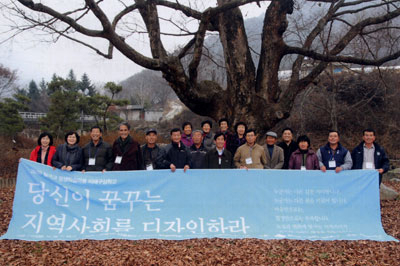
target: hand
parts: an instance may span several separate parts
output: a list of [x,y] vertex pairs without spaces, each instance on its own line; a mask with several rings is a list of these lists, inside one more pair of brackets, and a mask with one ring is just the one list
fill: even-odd
[[326,172],[326,167],[325,166],[321,166],[320,169],[322,172]]
[[384,170],[381,168],[377,170],[379,171],[378,172],[381,174],[383,174]]
[[53,166],[53,168],[52,166],[53,170],[56,170],[56,167]]
[[336,167],[335,172],[338,173],[342,171],[343,169],[340,167]]
[[240,166],[240,169],[244,169],[248,170],[248,167],[244,166]]
[[66,166],[62,166],[61,169],[62,170],[66,170],[67,167]]
[[82,170],[82,173],[85,173],[85,170]]
[[106,169],[104,169],[103,168],[102,173],[105,173],[106,171]]
[[67,171],[71,171],[72,169],[72,167],[71,166],[67,166],[66,169]]
[[173,164],[171,164],[170,167],[171,171],[174,172],[175,172],[176,168],[177,167]]
[[189,165],[185,165],[184,168],[184,172],[185,172],[189,169],[190,169]]

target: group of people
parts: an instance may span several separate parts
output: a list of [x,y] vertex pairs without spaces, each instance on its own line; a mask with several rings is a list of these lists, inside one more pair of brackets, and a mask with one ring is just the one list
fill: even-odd
[[218,121],[219,129],[215,134],[211,131],[213,124],[208,120],[201,122],[201,130],[194,130],[190,122],[183,123],[182,128],[175,128],[170,131],[171,143],[161,148],[157,143],[157,129],[150,129],[146,131],[146,143],[142,146],[130,136],[130,125],[125,122],[120,124],[118,128],[119,136],[112,145],[103,141],[101,128],[97,126],[92,127],[90,131],[90,142],[82,147],[78,145],[80,138],[76,132],[70,132],[65,135],[65,143],[55,148],[53,144],[53,137],[48,133],[42,133],[38,139],[38,146],[32,151],[30,159],[34,161],[52,166],[67,171],[108,171],[169,169],[173,172],[177,169],[227,169],[231,168],[250,169],[288,169],[311,170],[334,170],[337,174],[343,170],[358,169],[376,169],[379,173],[379,185],[383,174],[389,170],[389,161],[383,148],[375,142],[375,131],[371,129],[364,129],[361,143],[351,152],[341,145],[339,132],[333,130],[329,132],[327,144],[320,148],[316,152],[312,150],[310,138],[305,135],[299,136],[294,142],[292,129],[286,127],[282,132],[282,142],[277,143],[278,137],[277,133],[270,131],[265,134],[265,145],[259,145],[256,141],[258,136],[256,130],[247,128],[246,122],[239,122],[234,127],[234,132],[229,131],[229,121],[224,118]]

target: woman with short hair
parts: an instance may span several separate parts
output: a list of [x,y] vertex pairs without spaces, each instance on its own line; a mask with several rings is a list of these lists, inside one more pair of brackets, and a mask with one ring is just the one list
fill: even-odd
[[52,159],[55,153],[56,153],[56,149],[53,145],[53,138],[51,134],[47,132],[44,132],[39,135],[36,148],[31,152],[30,156],[30,160],[33,161],[47,165],[51,166]]
[[65,143],[58,146],[52,160],[52,165],[57,168],[68,171],[76,171],[81,170],[83,162],[82,149],[78,145],[80,138],[80,136],[75,132],[70,131],[65,136]]
[[238,148],[246,143],[245,133],[247,130],[248,129],[246,123],[242,122],[238,122],[234,127],[235,133],[236,134],[232,136],[231,135],[229,140],[227,140],[227,148],[233,156],[235,154]]
[[315,152],[311,149],[310,144],[310,139],[305,135],[303,135],[298,137],[297,142],[299,149],[298,149],[292,153],[289,162],[289,169],[310,170],[319,170],[319,163],[318,158]]

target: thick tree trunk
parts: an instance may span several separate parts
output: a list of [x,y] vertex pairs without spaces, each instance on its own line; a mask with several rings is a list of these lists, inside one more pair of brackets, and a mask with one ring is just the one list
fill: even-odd
[[[182,102],[197,114],[209,116],[217,120],[223,117],[227,118],[232,126],[239,121],[243,121],[261,133],[266,131],[282,120],[289,116],[290,106],[283,106],[278,102],[280,91],[278,77],[278,73],[280,62],[285,52],[285,46],[282,36],[287,27],[286,14],[291,12],[293,1],[287,0],[283,1],[274,1],[268,9],[264,25],[262,44],[264,49],[257,73],[252,59],[242,16],[239,8],[235,8],[221,14],[216,19],[224,54],[227,79],[227,88],[222,88],[216,82],[208,81],[196,83],[185,74],[184,68],[179,60],[171,61],[162,69],[163,75],[173,88]],[[219,6],[230,1],[228,0],[218,0]]]

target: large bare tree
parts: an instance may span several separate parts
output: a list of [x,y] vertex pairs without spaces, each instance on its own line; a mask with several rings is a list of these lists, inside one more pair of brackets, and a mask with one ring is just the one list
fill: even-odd
[[[260,130],[265,131],[289,116],[296,96],[310,85],[324,70],[330,62],[341,62],[351,64],[379,66],[400,57],[397,37],[392,37],[393,45],[390,49],[375,51],[369,49],[369,43],[382,33],[389,36],[400,36],[399,32],[400,0],[302,0],[278,0],[266,1],[244,0],[190,1],[143,0],[127,1],[123,0],[107,1],[83,0],[70,10],[66,10],[55,1],[9,0],[8,4],[2,5],[11,13],[23,18],[25,23],[16,25],[16,33],[26,30],[39,29],[80,43],[107,58],[112,58],[114,48],[137,64],[145,68],[160,71],[183,103],[196,113],[216,119],[227,117],[232,123],[243,120]],[[199,79],[200,63],[204,53],[204,41],[208,34],[218,35],[222,45],[226,72],[226,85],[221,85],[213,79],[207,80]],[[266,10],[263,24],[260,51],[255,51],[258,55],[258,66],[254,62],[248,40],[240,7],[250,3],[262,3]],[[295,8],[311,8],[304,3],[313,3],[321,12],[319,16],[301,27],[297,18],[291,26],[289,20]],[[291,76],[285,86],[280,82],[278,72],[284,59],[289,57],[293,59]],[[165,42],[173,38],[191,37],[177,50],[167,51]],[[146,36],[149,46],[149,53],[141,53],[137,48],[138,34]],[[345,49],[357,42],[366,47],[367,53],[360,56]],[[106,49],[96,45],[91,39],[102,39],[110,43]],[[312,68],[304,71],[305,57],[313,61]],[[97,26],[88,26],[87,21],[92,17],[98,21]],[[297,41],[285,37],[290,32],[298,36]],[[169,10],[172,15],[162,17],[160,10]],[[109,4],[120,8],[118,12],[110,12]],[[174,26],[175,30],[163,30],[166,23]],[[195,25],[195,29],[185,25],[185,21],[190,21],[190,25]]]

